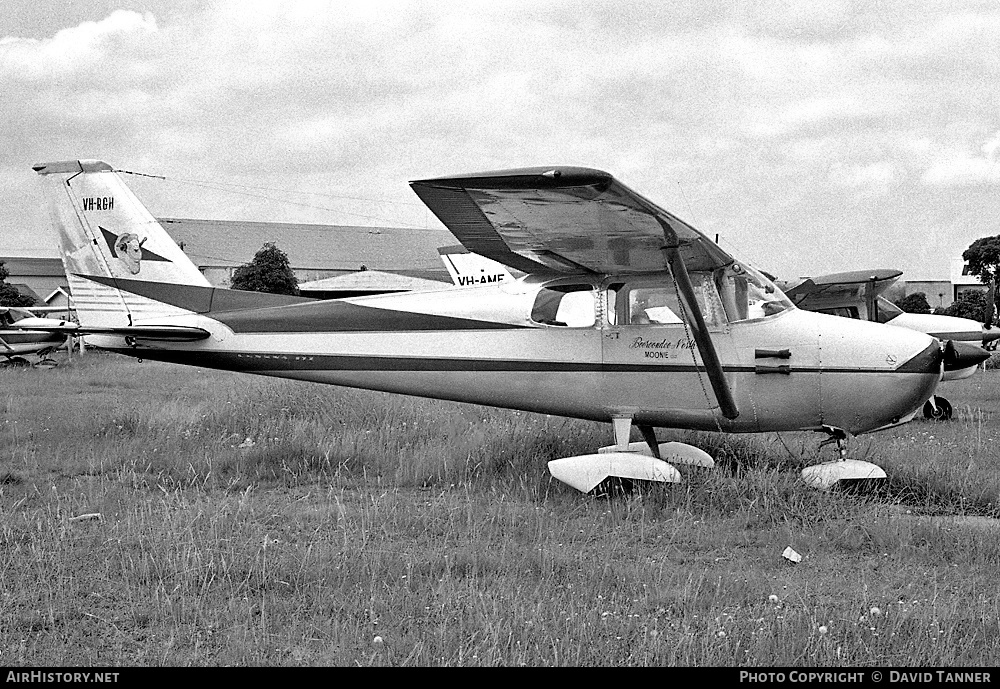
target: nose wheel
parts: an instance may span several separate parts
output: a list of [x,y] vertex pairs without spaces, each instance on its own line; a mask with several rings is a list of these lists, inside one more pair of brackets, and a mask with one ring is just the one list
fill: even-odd
[[923,411],[924,417],[929,420],[946,421],[951,419],[953,412],[952,407],[949,401],[942,397],[934,395],[924,404]]

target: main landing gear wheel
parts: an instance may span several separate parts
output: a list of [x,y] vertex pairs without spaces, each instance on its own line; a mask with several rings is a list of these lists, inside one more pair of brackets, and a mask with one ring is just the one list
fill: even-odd
[[17,367],[19,368],[30,367],[31,363],[25,358],[19,356],[15,356],[0,362],[0,367],[5,368],[13,368]]
[[935,420],[946,421],[952,419],[953,410],[951,404],[944,398],[936,396],[924,403],[923,411],[924,417],[929,420]]
[[680,472],[667,461],[710,468],[715,464],[710,456],[698,448],[678,442],[658,443],[653,427],[637,424],[644,438],[644,442],[630,443],[629,438],[632,422],[631,417],[615,417],[613,421],[616,445],[599,448],[599,453],[551,460],[548,464],[549,471],[554,478],[582,492],[603,497],[627,494],[653,483],[677,483],[681,481]]
[[613,452],[570,457],[553,460],[548,463],[549,471],[553,477],[584,493],[593,493],[597,495],[628,493],[634,488],[637,482],[677,483],[681,481],[680,473],[671,465],[661,460],[636,453],[624,452]]

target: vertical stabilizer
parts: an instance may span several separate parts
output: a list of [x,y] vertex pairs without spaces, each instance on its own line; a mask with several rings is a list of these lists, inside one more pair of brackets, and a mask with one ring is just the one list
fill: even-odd
[[[74,160],[34,165],[33,169],[41,175],[52,221],[59,237],[62,259],[81,324],[93,326],[128,326],[142,320],[191,312],[108,286],[109,278],[121,278],[146,282],[206,286],[211,285],[110,166],[104,162],[92,160]],[[92,280],[87,276],[104,278],[103,283]]]
[[469,287],[497,283],[512,282],[515,278],[504,265],[492,259],[469,251],[462,246],[451,246],[438,249],[439,254],[455,285],[459,287]]

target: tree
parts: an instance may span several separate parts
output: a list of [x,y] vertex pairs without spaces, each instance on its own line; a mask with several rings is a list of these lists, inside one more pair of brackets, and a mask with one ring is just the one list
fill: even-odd
[[916,292],[894,302],[899,308],[908,313],[931,314],[931,307],[926,298],[926,294],[922,292]]
[[933,312],[937,314],[960,317],[983,322],[987,306],[987,295],[985,291],[968,289],[960,293],[958,297],[952,304],[945,308],[938,308]]
[[238,267],[234,270],[231,285],[233,289],[280,294],[299,295],[298,281],[291,269],[287,255],[272,242],[268,242],[257,252],[251,261]]
[[6,283],[9,273],[5,266],[4,262],[0,261],[0,306],[26,307],[34,305],[34,299],[21,293],[13,286]]
[[997,283],[1000,278],[1000,235],[976,239],[963,254],[962,257],[968,265],[968,273],[979,278],[980,282],[984,284]]
[[983,310],[978,319],[988,324],[993,322],[996,311],[995,299],[996,301],[995,289],[1000,281],[1000,235],[976,239],[963,254],[963,259],[968,265],[968,273],[977,277],[984,284],[990,285],[990,294],[993,298],[994,304],[989,305],[989,314],[986,314],[988,298],[984,298]]

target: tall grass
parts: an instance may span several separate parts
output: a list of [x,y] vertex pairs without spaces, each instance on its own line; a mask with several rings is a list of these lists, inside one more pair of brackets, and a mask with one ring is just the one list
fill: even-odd
[[[969,517],[997,516],[996,403],[987,392],[1000,372],[978,375],[947,390],[957,413],[953,423],[917,422],[852,442],[852,455],[878,462],[892,477],[885,490],[867,496],[812,491],[797,478],[802,466],[835,456],[809,433],[746,437],[663,431],[663,438],[689,441],[711,452],[720,465],[713,471],[683,468],[685,482],[612,499],[590,499],[550,479],[544,462],[610,443],[610,428],[603,424],[127,360],[94,352],[48,371],[0,371],[0,591],[0,660],[13,665],[745,665],[749,666],[992,665],[998,650],[996,589],[1000,530]],[[805,556],[797,566],[780,557],[788,545]]]

